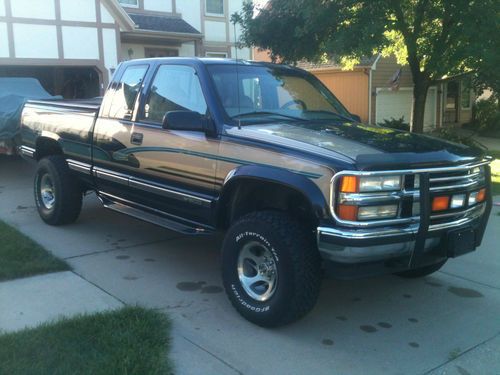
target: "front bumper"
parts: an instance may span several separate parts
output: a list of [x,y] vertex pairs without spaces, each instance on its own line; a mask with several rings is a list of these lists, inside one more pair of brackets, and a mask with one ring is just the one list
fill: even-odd
[[464,216],[453,221],[437,224],[431,224],[422,232],[420,223],[415,223],[401,227],[373,228],[368,229],[342,228],[330,226],[321,226],[317,228],[317,236],[318,248],[322,257],[333,276],[337,278],[348,279],[398,272],[440,262],[453,255],[447,251],[448,232],[456,230],[474,229],[476,248],[481,242],[492,202],[484,202],[464,212]]

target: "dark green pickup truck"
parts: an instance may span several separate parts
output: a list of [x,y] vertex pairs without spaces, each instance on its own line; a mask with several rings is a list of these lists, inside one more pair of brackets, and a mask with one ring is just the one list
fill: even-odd
[[34,185],[36,202],[41,218],[50,225],[69,224],[78,218],[84,192],[94,191],[105,207],[185,234],[209,235],[219,231],[226,232],[222,252],[222,279],[230,301],[246,319],[263,326],[274,326],[293,322],[311,310],[317,299],[324,269],[337,278],[354,278],[392,272],[405,277],[422,277],[437,270],[449,259],[474,250],[481,242],[491,207],[489,159],[464,146],[428,137],[360,123],[316,78],[302,70],[282,65],[218,59],[172,58],[129,61],[120,65],[102,101],[29,101],[22,114],[22,155],[39,162]]

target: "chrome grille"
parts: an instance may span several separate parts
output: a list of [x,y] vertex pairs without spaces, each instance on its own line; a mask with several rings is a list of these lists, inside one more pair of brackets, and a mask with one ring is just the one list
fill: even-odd
[[478,167],[474,167],[463,171],[445,172],[430,173],[430,192],[453,190],[467,189],[482,186],[485,182],[484,166],[480,166]]

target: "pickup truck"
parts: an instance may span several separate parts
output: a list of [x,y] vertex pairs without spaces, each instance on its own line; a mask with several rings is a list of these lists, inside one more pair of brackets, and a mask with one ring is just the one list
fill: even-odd
[[222,248],[222,281],[231,303],[243,317],[256,324],[268,327],[290,323],[304,316],[316,303],[324,273],[343,280],[389,273],[409,278],[426,276],[440,269],[448,259],[473,251],[481,243],[491,207],[489,158],[471,148],[431,137],[360,123],[319,80],[307,72],[290,66],[225,59],[182,58],[159,58],[128,61],[119,66],[102,101],[28,101],[22,113],[22,155],[38,162],[34,185],[35,202],[41,217],[50,226],[73,223],[80,213],[83,193],[94,191],[106,208],[186,234],[200,236],[222,232],[225,236]]

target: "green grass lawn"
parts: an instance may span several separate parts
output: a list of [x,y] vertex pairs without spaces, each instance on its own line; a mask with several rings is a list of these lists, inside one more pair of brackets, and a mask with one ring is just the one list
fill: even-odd
[[126,307],[121,310],[82,316],[62,320],[52,324],[45,324],[33,329],[28,329],[14,333],[0,335],[0,374],[14,375],[19,374],[56,375],[62,374],[122,375],[173,374],[173,367],[168,357],[170,342],[170,322],[164,314],[155,310],[132,307]]
[[493,195],[500,195],[500,151],[488,151],[487,154],[492,156],[496,159],[492,162],[491,166],[492,182],[492,191]]
[[30,239],[23,235],[0,220],[0,281],[59,271],[69,270],[69,266],[65,262],[54,257],[43,248]]

